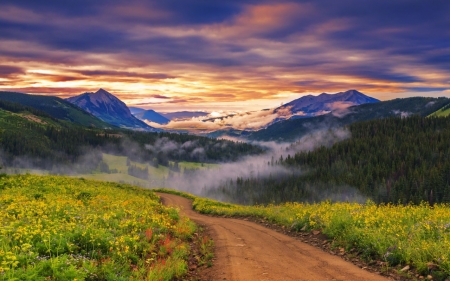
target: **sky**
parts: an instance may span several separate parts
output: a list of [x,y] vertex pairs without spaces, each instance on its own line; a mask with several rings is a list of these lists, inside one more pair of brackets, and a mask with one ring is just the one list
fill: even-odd
[[230,0],[222,1],[200,0],[154,0],[150,1],[84,0],[49,1],[45,0],[1,0],[0,5],[0,89],[35,94],[56,95],[64,98],[103,88],[112,93],[129,105],[165,112],[181,110],[256,110],[275,107],[307,94],[333,93],[354,89],[381,100],[412,96],[450,96],[450,0],[382,0],[372,1],[350,0],[278,1]]

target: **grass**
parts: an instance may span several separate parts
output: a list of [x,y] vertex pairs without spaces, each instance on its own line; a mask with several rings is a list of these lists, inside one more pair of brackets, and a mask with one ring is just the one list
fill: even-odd
[[21,175],[9,176],[1,175],[0,183],[0,280],[170,280],[182,277],[188,270],[187,260],[190,250],[189,241],[197,230],[194,223],[178,214],[177,210],[161,205],[157,196],[151,191],[122,184],[93,181],[55,176]]
[[112,182],[116,182],[125,183],[129,184],[143,187],[147,187],[149,184],[149,182],[145,180],[137,178],[127,174],[115,173],[111,174],[103,173],[98,173],[94,174],[90,174],[76,175],[72,177],[80,177],[91,180],[103,181]]
[[183,171],[186,169],[205,169],[214,168],[220,165],[216,164],[202,163],[191,162],[188,162],[182,161],[183,162],[179,162],[179,166],[182,171]]
[[[117,170],[118,173],[111,173],[111,174],[96,172],[89,174],[76,175],[75,177],[83,177],[88,179],[104,181],[110,181],[126,183],[143,187],[153,187],[164,186],[169,173],[169,168],[161,165],[157,168],[148,164],[130,161],[130,164],[137,166],[140,168],[148,168],[149,174],[149,180],[145,180],[132,176],[128,174],[127,157],[125,156],[119,156],[103,153],[103,161],[108,165],[110,170]],[[185,169],[207,169],[217,167],[219,164],[214,164],[190,162],[179,162],[179,166],[182,174]],[[169,163],[173,165],[173,161]]]
[[73,177],[82,177],[88,179],[103,181],[111,181],[131,184],[136,185],[143,187],[162,186],[165,182],[165,178],[167,178],[169,169],[163,166],[156,168],[147,164],[130,161],[130,165],[135,165],[141,168],[148,167],[149,173],[149,180],[146,180],[135,177],[128,174],[127,157],[125,156],[118,156],[110,154],[103,153],[103,160],[108,166],[110,170],[117,170],[117,173],[102,173],[95,171],[91,174],[86,174],[76,175]]
[[429,117],[433,116],[436,117],[445,117],[450,115],[450,107],[448,106],[444,106],[444,107],[436,111],[428,116]]
[[431,274],[435,280],[443,280],[450,276],[450,205],[446,204],[436,205],[432,207],[426,204],[416,205],[377,205],[369,201],[365,204],[349,203],[336,203],[324,202],[316,204],[288,203],[278,205],[256,206],[246,206],[224,203],[173,190],[161,189],[156,191],[170,193],[193,199],[193,206],[196,211],[206,214],[234,216],[246,216],[266,219],[273,223],[298,231],[303,230],[320,230],[331,239],[336,247],[343,247],[347,250],[356,249],[365,260],[375,259],[384,261],[389,266],[403,265],[407,264],[417,269],[419,273],[427,275]]

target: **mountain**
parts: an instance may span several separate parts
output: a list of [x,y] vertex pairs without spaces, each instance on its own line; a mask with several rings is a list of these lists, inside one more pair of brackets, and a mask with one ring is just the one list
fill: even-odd
[[278,112],[288,110],[292,114],[302,117],[308,117],[322,115],[330,112],[334,110],[340,110],[347,107],[357,105],[369,103],[377,103],[379,100],[365,95],[356,90],[347,90],[349,91],[332,94],[323,93],[317,96],[310,95],[299,98],[277,108],[274,112]]
[[412,115],[427,116],[446,105],[450,103],[450,99],[444,97],[440,98],[413,97],[411,98],[397,99],[373,103],[369,103],[350,107],[344,110],[336,111],[323,115],[306,118],[285,120],[271,125],[264,129],[252,133],[247,139],[262,141],[294,141],[299,138],[314,131],[340,127],[360,121],[386,118],[394,116],[406,117]]
[[145,109],[136,107],[128,107],[130,110],[131,114],[135,115],[135,114],[145,111]]
[[16,103],[42,111],[57,119],[69,121],[79,125],[98,128],[112,128],[110,124],[104,122],[93,115],[87,112],[65,100],[58,97],[52,96],[31,95],[22,93],[0,91],[0,100]]
[[171,121],[167,118],[158,113],[153,110],[143,110],[145,111],[139,112],[134,114],[134,116],[141,120],[146,120],[152,122],[154,122],[160,124],[166,124],[170,122]]
[[178,119],[190,119],[194,117],[200,117],[209,115],[209,113],[208,112],[196,111],[181,111],[179,112],[161,113],[161,115],[169,119],[169,120]]
[[104,121],[115,126],[129,129],[133,129],[151,131],[155,130],[154,128],[149,126],[145,123],[132,115],[128,107],[119,99],[110,93],[103,89],[99,89],[96,93],[86,93],[66,99],[71,103],[76,105]]

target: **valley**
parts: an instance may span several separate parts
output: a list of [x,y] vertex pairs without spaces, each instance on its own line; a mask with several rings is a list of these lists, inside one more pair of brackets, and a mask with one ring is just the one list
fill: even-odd
[[366,1],[351,0],[203,1],[193,0],[65,1],[1,0],[0,5],[0,281],[267,281],[300,280],[322,281],[353,280],[450,281],[450,0]]
[[[301,274],[307,281],[339,277],[348,280],[423,279],[444,280],[449,276],[447,252],[441,251],[447,247],[450,193],[449,162],[450,119],[446,113],[450,99],[417,97],[371,102],[355,105],[351,102],[330,112],[317,105],[308,107],[319,110],[306,117],[292,116],[271,121],[257,130],[247,128],[212,131],[205,136],[173,130],[153,129],[130,122],[131,110],[108,92],[101,90],[94,94],[81,95],[81,100],[89,98],[90,111],[75,106],[83,115],[59,114],[71,106],[59,101],[59,106],[35,106],[40,97],[10,93],[0,100],[0,136],[2,173],[0,184],[0,206],[7,211],[0,237],[4,242],[1,273],[9,278],[50,275],[71,278],[111,280],[109,266],[115,266],[115,274],[123,279],[173,280],[177,278],[193,280],[246,280],[258,278],[265,280],[296,280]],[[47,227],[62,219],[54,210],[63,208],[51,202],[66,202],[69,213],[82,219],[71,223],[72,230],[88,232],[93,245],[60,229],[47,233]],[[40,232],[17,237],[8,232],[21,227],[32,215],[19,208],[21,204],[30,205],[32,210],[39,210],[48,219]],[[195,122],[209,123],[238,121],[241,127],[249,120],[271,120],[276,109],[257,113],[244,113]],[[108,228],[95,230],[99,223],[87,212],[79,212],[80,205],[94,211],[98,207],[109,210],[102,202],[122,207],[101,216],[115,218]],[[148,213],[170,217],[147,222],[139,217],[121,217],[121,213],[132,215],[139,204],[149,208]],[[123,227],[135,236],[113,236],[116,227]],[[168,122],[186,122],[204,113],[182,113],[185,119]],[[137,116],[155,116],[164,123],[154,110],[138,111]],[[154,201],[136,203],[131,194]],[[179,209],[165,208],[158,200],[155,190],[163,203]],[[83,263],[74,264],[76,255],[83,256]],[[83,218],[92,221],[87,227],[83,226]],[[354,91],[338,94],[354,97]],[[292,266],[301,259],[303,267]],[[89,126],[84,122],[87,115],[91,119]],[[100,231],[106,238],[102,240],[96,231]],[[79,270],[83,267],[89,267],[85,274]],[[278,110],[292,110],[289,105]],[[64,261],[70,270],[66,269],[59,261]],[[331,95],[323,95],[328,103]],[[111,244],[109,252],[102,249]],[[45,257],[44,248],[51,254]]]

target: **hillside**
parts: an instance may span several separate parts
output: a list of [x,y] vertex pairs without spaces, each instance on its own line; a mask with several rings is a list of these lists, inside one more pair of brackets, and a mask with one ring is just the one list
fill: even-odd
[[86,93],[66,99],[67,101],[79,107],[97,117],[105,122],[118,127],[129,129],[133,129],[149,131],[155,131],[155,129],[133,116],[127,106],[119,99],[110,93],[100,88],[96,93]]
[[210,196],[220,196],[234,202],[250,204],[295,201],[316,202],[326,200],[365,202],[368,198],[378,203],[386,202],[406,204],[410,202],[418,204],[422,201],[431,203],[450,202],[450,125],[450,117],[428,118],[416,115],[407,118],[395,117],[354,123],[349,126],[350,138],[337,143],[330,147],[321,147],[313,151],[306,151],[271,160],[270,165],[280,165],[291,171],[290,174],[271,174],[264,177],[238,178],[222,184],[218,189],[212,190]]
[[0,100],[12,102],[31,107],[45,112],[55,118],[72,122],[86,127],[103,128],[113,128],[114,126],[104,122],[91,114],[63,99],[53,96],[48,96],[32,95],[21,93],[0,91]]
[[434,112],[429,115],[431,117],[445,117],[450,115],[450,104],[448,104],[446,105]]
[[449,98],[437,98],[411,97],[413,98],[397,99],[375,103],[364,104],[357,106],[353,106],[346,109],[319,116],[307,118],[291,119],[276,123],[264,129],[254,132],[248,136],[248,140],[267,141],[293,141],[313,131],[322,130],[337,127],[342,127],[356,122],[398,116],[404,117],[414,115],[427,116],[450,102]]
[[[19,104],[15,104],[0,102],[0,164],[11,167],[34,168],[38,168],[58,172],[67,169],[66,165],[76,162],[80,157],[86,153],[91,153],[90,160],[75,166],[70,169],[73,172],[80,172],[95,169],[101,159],[101,155],[91,150],[106,142],[106,139],[99,129],[90,129],[79,126],[74,126],[71,122],[59,120],[48,115],[46,113],[35,110],[31,112]],[[14,111],[10,111],[12,107]]]
[[167,133],[140,132],[125,130],[104,130],[88,128],[54,118],[44,112],[17,104],[0,101],[0,155],[2,164],[9,167],[38,168],[52,171],[58,173],[88,173],[95,169],[102,160],[102,152],[107,152],[117,155],[127,156],[134,161],[148,163],[155,166],[161,165],[167,167],[171,161],[207,162],[211,163],[233,161],[245,156],[262,153],[262,149],[252,145],[189,135],[183,135]]

